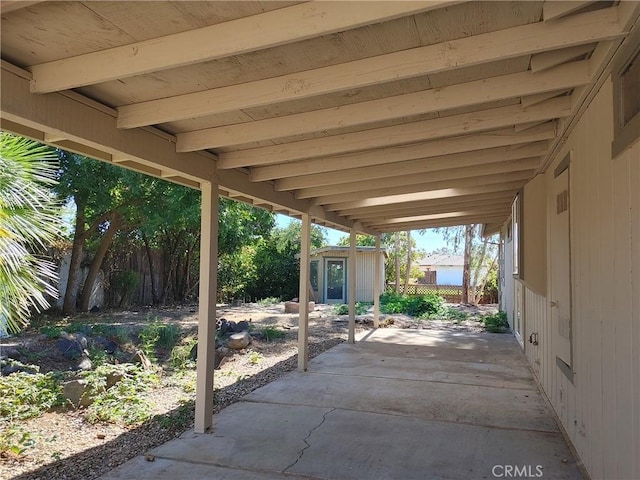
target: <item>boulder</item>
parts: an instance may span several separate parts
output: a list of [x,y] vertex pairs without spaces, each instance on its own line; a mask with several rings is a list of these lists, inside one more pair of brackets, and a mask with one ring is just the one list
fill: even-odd
[[227,348],[237,350],[241,350],[247,347],[251,343],[252,339],[248,332],[240,332],[238,333],[234,333],[230,335],[227,341]]
[[214,365],[214,369],[219,369],[222,365],[229,354],[229,349],[228,349],[224,347],[221,347],[215,350]]
[[[284,307],[285,305],[285,313],[299,313],[299,302],[290,301],[289,302],[285,302]],[[315,302],[309,302],[308,309],[309,312],[313,312],[315,308]]]
[[96,348],[102,349],[108,354],[113,355],[118,348],[118,344],[111,340],[106,339],[106,337],[98,336],[92,339],[93,347]]
[[78,370],[87,371],[93,370],[93,366],[91,360],[87,357],[83,357],[77,367]]
[[106,389],[108,389],[115,385],[123,380],[124,376],[124,373],[120,372],[115,372],[115,371],[107,374],[106,381]]
[[81,356],[83,348],[78,342],[69,338],[60,338],[56,343],[56,348],[62,353],[65,358],[71,359],[75,359]]
[[83,407],[87,407],[93,403],[94,399],[91,389],[87,381],[83,379],[76,379],[64,383],[63,390],[63,396],[68,401],[76,408]]
[[234,330],[237,333],[242,332],[249,331],[249,327],[250,325],[248,321],[240,321],[235,325]]

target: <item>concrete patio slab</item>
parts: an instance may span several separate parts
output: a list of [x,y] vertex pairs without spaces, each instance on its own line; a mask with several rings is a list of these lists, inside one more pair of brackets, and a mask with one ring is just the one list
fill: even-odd
[[507,335],[498,335],[388,329],[365,333],[356,345],[342,344],[311,361],[309,373],[293,372],[247,396],[244,400],[225,409],[216,416],[213,431],[207,435],[189,432],[153,450],[154,463],[139,457],[103,476],[103,480],[130,479],[216,478],[234,480],[295,478],[318,479],[483,479],[515,477],[532,478],[577,480],[583,478],[532,378],[516,340]]

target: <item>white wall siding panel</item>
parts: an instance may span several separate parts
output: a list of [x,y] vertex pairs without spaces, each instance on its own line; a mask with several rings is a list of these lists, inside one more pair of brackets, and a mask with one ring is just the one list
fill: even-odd
[[[570,153],[571,274],[572,278],[572,364],[574,374],[573,383],[556,366],[548,299],[525,287],[525,318],[527,334],[538,333],[539,346],[532,346],[525,337],[526,355],[590,475],[595,479],[640,479],[640,340],[640,141],[634,144],[616,158],[611,158],[611,144],[613,137],[613,94],[611,81],[607,81],[595,97],[546,174],[547,192],[552,192],[555,166]],[[555,198],[548,193],[549,216],[555,206]],[[549,230],[547,240],[554,233]]]

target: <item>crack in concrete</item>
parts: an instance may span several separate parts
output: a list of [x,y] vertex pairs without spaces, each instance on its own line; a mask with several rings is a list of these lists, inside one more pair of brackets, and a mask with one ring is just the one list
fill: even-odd
[[332,409],[324,413],[322,419],[319,424],[315,426],[310,429],[307,435],[303,440],[305,445],[300,452],[296,460],[285,468],[281,473],[286,473],[289,469],[295,466],[301,459],[307,449],[310,448],[310,444],[308,442],[313,432],[317,429],[323,425],[328,415],[336,410],[338,408],[332,408]]

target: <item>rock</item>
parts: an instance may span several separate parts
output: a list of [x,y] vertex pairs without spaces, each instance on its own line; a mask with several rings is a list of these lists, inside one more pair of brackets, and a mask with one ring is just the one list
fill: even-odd
[[216,349],[215,353],[214,362],[214,369],[218,369],[223,365],[225,360],[229,355],[229,349],[228,349],[224,347],[219,347],[221,348]]
[[78,342],[82,349],[86,349],[88,346],[88,340],[86,336],[82,333],[76,333],[75,338],[76,342]]
[[248,333],[249,329],[249,322],[247,321],[241,321],[236,324],[235,329],[234,329],[236,333],[247,331]]
[[2,350],[2,356],[8,358],[8,359],[19,360],[22,356],[20,352],[17,348],[9,347],[3,347]]
[[227,341],[227,348],[236,350],[240,350],[245,348],[251,343],[252,339],[248,332],[240,332],[238,333],[234,333],[230,335]]
[[93,366],[91,361],[88,357],[84,357],[80,362],[78,366],[77,365],[77,370],[88,371],[92,370]]
[[145,353],[141,350],[137,350],[131,358],[130,363],[139,364],[146,370],[151,370],[153,367],[152,363]]
[[80,344],[76,341],[69,338],[60,338],[56,343],[56,348],[62,353],[65,358],[72,359],[76,359],[82,355],[82,348]]
[[123,380],[124,376],[124,374],[120,372],[109,372],[106,378],[106,389],[108,389],[112,387]]
[[227,319],[221,318],[216,323],[217,331],[218,331],[220,335],[225,335],[229,333],[233,333],[235,332],[236,322],[230,321],[225,320]]
[[118,348],[118,344],[116,342],[107,339],[101,336],[97,336],[92,341],[94,348],[99,348],[104,350],[107,354],[113,355]]
[[[299,313],[299,304],[300,303],[291,301],[289,302],[285,302],[284,307],[285,305],[285,313]],[[308,309],[309,312],[313,312],[315,308],[315,302],[309,302]]]
[[92,313],[98,313],[100,310],[100,308],[96,305],[94,305],[89,311]]
[[94,397],[92,394],[91,389],[87,381],[83,379],[76,379],[64,383],[63,390],[63,396],[68,401],[76,408],[83,407],[87,407],[93,403]]

